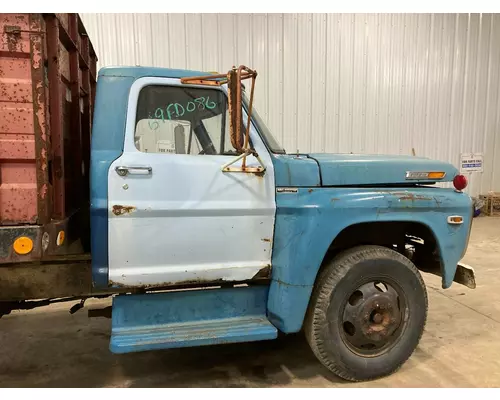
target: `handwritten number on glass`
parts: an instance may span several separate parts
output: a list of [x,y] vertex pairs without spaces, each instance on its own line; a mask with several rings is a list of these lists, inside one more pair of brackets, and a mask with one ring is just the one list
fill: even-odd
[[[159,107],[155,110],[154,115],[154,119],[160,119],[164,122],[166,120],[170,120],[174,117],[180,118],[187,113],[195,112],[195,110],[214,109],[217,105],[214,101],[210,101],[209,96],[205,97],[199,97],[194,99],[183,105],[179,103],[171,103],[164,109]],[[159,128],[159,122],[152,120],[154,121],[149,121],[149,126],[151,130],[155,130]],[[151,113],[148,118],[152,118]]]

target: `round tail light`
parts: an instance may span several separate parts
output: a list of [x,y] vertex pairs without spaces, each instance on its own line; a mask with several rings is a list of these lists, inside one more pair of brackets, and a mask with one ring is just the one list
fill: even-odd
[[456,175],[453,180],[453,184],[456,190],[460,191],[466,188],[468,183],[467,180],[467,178],[463,175]]

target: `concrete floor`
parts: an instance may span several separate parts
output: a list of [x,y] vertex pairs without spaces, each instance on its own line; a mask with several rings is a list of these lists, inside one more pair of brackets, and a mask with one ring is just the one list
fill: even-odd
[[389,377],[367,383],[347,383],[333,376],[318,363],[300,334],[273,341],[243,344],[181,349],[121,355],[113,355],[108,350],[110,321],[102,318],[88,319],[85,309],[69,316],[67,304],[47,307],[27,312],[16,312],[0,320],[0,386],[6,387],[285,387],[500,387],[500,303],[499,299],[500,275],[500,218],[480,217],[474,221],[471,241],[464,261],[475,268],[478,286],[474,291],[456,284],[448,290],[440,289],[440,278],[425,275],[429,296],[429,313],[427,326],[419,347],[401,370]]

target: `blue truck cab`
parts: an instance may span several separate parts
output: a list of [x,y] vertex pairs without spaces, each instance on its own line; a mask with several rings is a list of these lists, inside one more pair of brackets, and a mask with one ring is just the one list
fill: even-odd
[[441,275],[443,289],[455,282],[475,288],[473,269],[460,264],[468,244],[473,214],[472,199],[460,189],[436,184],[463,180],[454,166],[447,163],[413,156],[342,154],[289,154],[282,148],[250,103],[248,92],[244,95],[240,110],[242,127],[248,127],[251,151],[244,159],[232,143],[230,131],[232,103],[228,99],[228,84],[207,85],[193,78],[210,74],[197,71],[140,67],[113,67],[100,69],[97,85],[91,149],[91,222],[92,284],[95,289],[121,290],[113,299],[111,351],[115,353],[276,339],[279,332],[286,334],[302,331],[319,361],[332,372],[347,380],[368,380],[391,374],[408,359],[420,341],[427,315],[427,295],[420,271]]

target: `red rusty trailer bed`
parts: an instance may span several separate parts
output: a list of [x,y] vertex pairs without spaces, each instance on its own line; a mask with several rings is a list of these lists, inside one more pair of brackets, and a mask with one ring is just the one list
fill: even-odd
[[0,265],[41,260],[83,252],[88,235],[87,222],[89,202],[89,172],[91,127],[96,78],[96,54],[78,14],[0,14],[0,261]]

